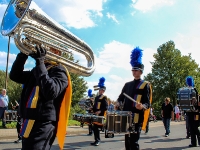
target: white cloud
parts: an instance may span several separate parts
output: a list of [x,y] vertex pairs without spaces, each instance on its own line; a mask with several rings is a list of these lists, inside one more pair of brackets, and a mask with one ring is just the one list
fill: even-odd
[[[0,51],[0,66],[2,66],[6,68],[7,60],[7,53],[2,51]],[[16,57],[16,54],[9,54],[9,61],[8,66],[10,67],[13,63]]]
[[[99,56],[97,56],[96,61],[96,68],[95,73],[101,74],[105,74],[110,73],[110,71],[112,68],[123,69],[126,71],[130,71],[131,66],[130,63],[130,56],[131,52],[134,47],[131,45],[123,43],[121,43],[117,41],[113,41],[105,45],[99,53]],[[145,67],[144,72],[143,74],[146,75],[146,74],[151,72],[151,70],[152,66],[151,66],[150,62],[154,61],[153,54],[157,51],[150,48],[144,48],[143,54],[143,58],[142,59]]]
[[[1,67],[5,67],[6,68],[2,70],[6,70],[7,58],[7,52],[1,51],[0,52],[0,65]],[[25,64],[25,70],[31,70],[30,66],[33,66],[34,68],[35,64],[35,61],[32,59],[28,59]],[[8,67],[10,68],[15,60],[17,55],[15,54],[10,53],[9,56],[9,60]],[[28,66],[30,67],[27,67]]]
[[116,75],[110,75],[109,77],[114,80],[118,81],[123,80],[123,78]]
[[149,74],[147,73],[151,73],[152,67],[151,63],[149,62],[153,62],[155,60],[153,56],[153,54],[157,52],[156,49],[146,48],[144,48],[142,62],[143,60],[144,68],[143,76]]
[[111,19],[118,24],[119,24],[119,22],[116,18],[114,14],[112,15],[109,13],[108,12],[106,16],[110,19]]
[[130,53],[133,48],[134,47],[128,44],[121,43],[117,41],[113,41],[109,43],[104,45],[104,46],[100,52],[96,59],[96,68],[95,73],[108,73],[113,67],[118,68],[123,68],[127,70],[130,70],[130,63],[129,65],[130,57]]
[[153,9],[157,7],[161,7],[165,5],[173,5],[176,0],[132,0],[132,2],[131,6],[136,9],[143,12],[144,13]]
[[35,0],[35,1],[38,5],[40,7],[50,16],[55,20],[62,23],[66,24],[67,27],[81,28],[85,28],[92,27],[96,25],[94,20],[99,18],[103,16],[102,12],[103,10],[103,4],[107,1],[105,0],[80,0],[71,1],[73,0],[67,0],[59,1],[59,4],[57,1],[43,0],[44,1],[39,0]]
[[196,33],[191,34],[187,35],[186,35],[179,33],[177,35],[174,40],[176,47],[176,48],[180,50],[183,55],[188,55],[188,53],[191,53],[192,58],[195,59],[196,62],[200,65],[199,53],[200,45],[200,31],[199,33],[196,29]]
[[0,21],[2,21],[4,13],[7,7],[7,4],[0,4]]

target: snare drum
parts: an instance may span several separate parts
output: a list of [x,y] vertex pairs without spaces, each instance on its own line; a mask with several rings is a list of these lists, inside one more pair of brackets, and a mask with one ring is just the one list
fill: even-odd
[[106,121],[106,127],[108,131],[113,132],[114,132],[114,130],[115,118],[116,112],[114,111],[110,112],[107,112]]
[[132,123],[132,113],[128,111],[120,111],[116,113],[115,122],[115,132],[121,133],[124,132],[128,132],[128,130]]
[[74,120],[82,122],[82,120],[83,114],[74,114],[73,117]]
[[86,114],[82,116],[82,121],[86,124],[91,124],[92,120],[92,115],[88,114]]
[[105,117],[103,116],[97,116],[93,115],[92,118],[93,125],[94,124],[102,126],[104,125]]
[[117,111],[115,112],[108,112],[107,115],[107,120],[106,124],[108,133],[110,132],[121,133],[126,132],[124,133],[128,132],[128,130],[132,123],[132,113],[128,111]]

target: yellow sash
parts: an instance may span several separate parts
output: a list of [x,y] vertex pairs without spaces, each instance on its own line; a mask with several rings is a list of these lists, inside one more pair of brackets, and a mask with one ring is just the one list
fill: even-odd
[[65,66],[63,67],[67,70],[66,71],[68,78],[68,87],[66,89],[65,95],[64,95],[62,103],[60,108],[59,119],[57,130],[57,137],[59,146],[61,150],[63,149],[65,140],[65,136],[67,131],[68,119],[70,111],[71,102],[72,94],[72,88],[71,79],[68,71],[66,67]]
[[[144,115],[144,119],[142,127],[142,130],[145,131],[146,129],[147,122],[149,118],[150,111],[150,107],[149,109],[145,110]],[[149,83],[150,93],[150,105],[152,102],[152,88],[150,84]]]

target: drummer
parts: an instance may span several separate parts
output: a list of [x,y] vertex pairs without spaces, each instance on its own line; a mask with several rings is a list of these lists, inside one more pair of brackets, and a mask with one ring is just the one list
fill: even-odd
[[[133,115],[133,125],[132,132],[129,133],[131,134],[126,134],[125,137],[125,146],[126,150],[139,150],[139,146],[138,142],[140,137],[141,130],[144,118],[144,107],[149,108],[150,102],[150,98],[149,100],[150,94],[150,90],[148,82],[141,80],[141,76],[143,72],[144,66],[142,63],[141,59],[142,55],[142,50],[138,47],[136,47],[132,52],[131,57],[132,73],[134,77],[134,80],[126,83],[125,84],[120,95],[119,96],[117,105],[119,106],[120,102],[124,104],[123,109],[123,111],[131,111]],[[123,93],[127,94],[129,96],[137,101],[137,103],[134,102],[125,97]]]
[[[92,90],[90,88],[88,91],[88,99],[90,102],[90,104],[88,105],[92,106],[88,109],[88,113],[93,113],[93,109],[92,111],[93,107],[95,94],[92,94]],[[89,134],[87,135],[92,135],[92,130],[93,132],[92,127],[92,123],[88,124],[88,126]]]
[[[107,97],[104,95],[103,95],[106,89],[105,84],[104,86],[105,78],[103,77],[101,78],[100,79],[98,85],[99,89],[99,93],[98,96],[95,97],[95,99],[93,107],[93,112],[98,116],[104,116],[108,106],[107,101]],[[99,128],[101,128],[103,127],[96,124],[93,125],[94,137],[95,141],[92,143],[91,144],[91,145],[98,146],[99,146],[100,142],[100,133]]]

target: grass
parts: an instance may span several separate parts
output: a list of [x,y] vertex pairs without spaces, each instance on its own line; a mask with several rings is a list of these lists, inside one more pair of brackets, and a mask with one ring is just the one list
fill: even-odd
[[80,126],[80,122],[79,122],[75,120],[68,120],[68,126]]
[[[68,120],[68,126],[80,126],[80,122],[73,120]],[[12,123],[8,123],[7,122],[6,127],[10,129],[16,128],[16,126],[17,122],[10,122]],[[0,121],[0,129],[3,129],[2,125],[2,121]]]

